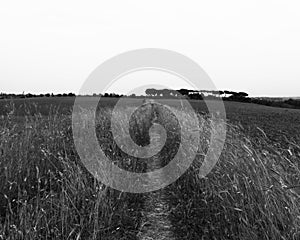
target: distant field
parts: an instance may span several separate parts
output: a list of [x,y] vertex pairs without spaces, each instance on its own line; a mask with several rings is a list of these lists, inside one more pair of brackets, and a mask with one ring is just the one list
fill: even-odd
[[[224,102],[227,118],[227,120],[235,124],[241,124],[247,134],[254,136],[257,132],[257,127],[261,128],[272,141],[281,141],[285,135],[292,141],[300,143],[300,109],[290,109],[271,107],[251,103],[231,102]],[[32,115],[34,113],[39,113],[46,116],[50,113],[69,114],[71,113],[75,98],[71,97],[62,97],[58,98],[48,98],[18,99],[13,100],[16,110],[16,116]],[[196,111],[207,112],[207,108],[204,101],[194,100],[190,100],[191,104]],[[107,107],[111,107],[115,105],[117,98],[101,98],[101,106]],[[0,100],[0,115],[7,113],[9,107],[5,106],[11,102],[8,100]],[[127,98],[128,106],[134,106],[141,103],[143,99],[133,99]],[[178,105],[178,100],[163,100],[163,102],[171,106]]]

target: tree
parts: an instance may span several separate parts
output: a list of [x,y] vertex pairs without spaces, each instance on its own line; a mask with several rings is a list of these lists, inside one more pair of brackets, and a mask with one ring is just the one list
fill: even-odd
[[155,92],[156,92],[156,96],[162,96],[163,95],[163,91],[160,89],[156,89]]
[[234,92],[226,90],[224,92],[225,97],[227,97],[227,95],[230,95]]
[[247,93],[243,92],[232,92],[232,94],[229,98],[228,96],[228,100],[238,101],[243,102],[250,102],[251,100],[252,99],[247,97],[248,95]]
[[247,93],[243,92],[239,92],[235,95],[242,97],[247,97],[249,95]]
[[147,94],[145,95],[154,96],[155,96],[157,91],[155,90],[157,89],[151,88],[150,89],[146,89],[145,93]]
[[170,97],[170,93],[172,92],[168,89],[163,89],[161,90],[163,97]]
[[184,96],[188,96],[190,91],[191,90],[185,89],[181,89],[176,91],[180,93],[180,94]]

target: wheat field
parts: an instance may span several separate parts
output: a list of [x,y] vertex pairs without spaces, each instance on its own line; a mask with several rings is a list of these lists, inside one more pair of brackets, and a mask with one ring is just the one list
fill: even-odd
[[[247,115],[239,114],[236,121],[226,121],[227,133],[225,145],[218,163],[206,177],[202,178],[198,172],[208,147],[214,119],[199,110],[198,115],[202,128],[198,154],[191,167],[175,182],[164,188],[154,192],[138,194],[117,191],[96,180],[85,168],[81,162],[74,145],[72,133],[72,120],[70,114],[63,114],[54,107],[47,109],[47,115],[38,111],[32,114],[19,114],[12,103],[1,117],[0,134],[0,239],[150,239],[151,233],[156,232],[156,239],[300,239],[300,169],[299,165],[300,147],[296,137],[289,136],[284,127],[281,135],[268,128],[268,122],[258,126],[252,118],[251,111],[247,111]],[[117,164],[126,167],[130,158],[126,158],[113,141],[111,134],[109,121],[112,109],[108,106],[102,110],[96,125],[99,143],[106,154]],[[149,166],[138,163],[127,167],[142,169]],[[271,117],[265,110],[265,116],[260,117],[260,122]],[[239,111],[240,104],[229,116]],[[252,112],[259,111],[253,105]],[[271,116],[280,114],[274,110]],[[137,134],[137,142],[141,136]]]

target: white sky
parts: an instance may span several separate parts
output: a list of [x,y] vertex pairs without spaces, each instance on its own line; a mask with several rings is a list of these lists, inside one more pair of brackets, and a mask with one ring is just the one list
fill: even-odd
[[[188,1],[160,0],[144,1],[140,0],[80,1],[0,1],[0,92],[78,92],[82,83],[95,68],[105,60],[125,51],[141,48],[164,48],[179,52],[195,60],[209,75],[219,89],[245,91],[254,96],[300,96],[300,0],[232,0]],[[115,90],[123,91],[125,87],[134,86],[134,81],[124,84],[120,83]],[[186,86],[176,86],[173,81],[174,88]]]

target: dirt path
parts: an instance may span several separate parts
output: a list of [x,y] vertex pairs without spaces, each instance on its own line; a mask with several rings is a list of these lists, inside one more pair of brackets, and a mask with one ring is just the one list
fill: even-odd
[[[143,217],[140,233],[138,235],[138,239],[145,240],[156,239],[154,240],[171,239],[175,239],[172,232],[172,227],[171,223],[169,219],[169,214],[170,208],[166,200],[166,196],[165,191],[162,189],[157,191],[149,193],[146,200],[144,212],[142,213]],[[155,182],[158,184],[165,180],[163,174],[153,174],[153,172],[149,172],[149,181]],[[161,162],[159,158],[154,158],[152,162],[149,164],[148,169],[157,169],[161,168]],[[153,133],[151,137],[153,139],[155,144],[154,147],[158,145],[160,140],[160,135],[157,133]]]

